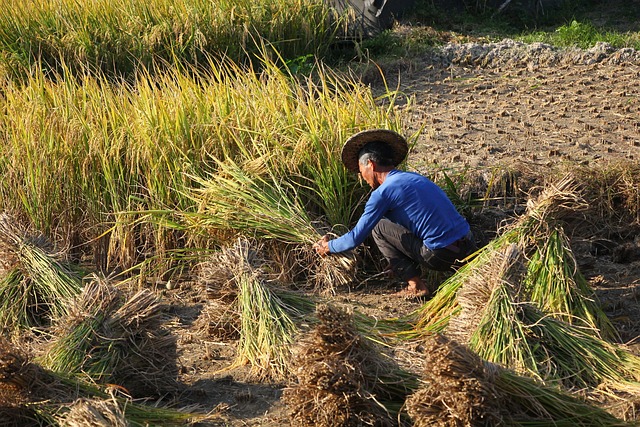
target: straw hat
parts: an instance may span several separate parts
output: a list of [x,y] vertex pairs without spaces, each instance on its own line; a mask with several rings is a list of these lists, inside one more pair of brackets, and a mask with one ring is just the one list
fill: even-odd
[[408,152],[408,144],[405,138],[399,134],[393,131],[384,129],[374,129],[362,131],[350,137],[345,143],[342,150],[342,161],[347,169],[353,172],[358,172],[358,155],[361,149],[369,142],[378,141],[388,144],[394,153],[393,162],[394,167],[401,163],[405,158]]

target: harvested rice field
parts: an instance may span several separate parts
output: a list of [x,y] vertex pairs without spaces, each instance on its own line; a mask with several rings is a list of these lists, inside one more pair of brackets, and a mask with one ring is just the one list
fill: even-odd
[[[257,77],[230,62],[196,78],[185,72],[139,76],[135,84],[68,75],[62,83],[31,75],[20,84],[7,83],[0,100],[3,110],[0,197],[0,426],[404,426],[628,426],[640,424],[640,85],[640,52],[599,44],[588,51],[506,41],[460,43],[453,41],[423,54],[380,62],[355,61],[348,78],[319,66],[315,81],[295,78],[267,59]],[[338,157],[341,143],[352,131],[371,126],[393,128],[407,135],[412,145],[404,168],[424,173],[440,185],[471,224],[479,251],[455,273],[423,272],[432,293],[428,299],[409,300],[393,295],[405,285],[390,276],[371,241],[351,255],[318,258],[310,246],[325,232],[340,234],[356,217],[368,190],[343,169]],[[411,29],[399,24],[393,31],[402,35]]]
[[[406,108],[410,116],[409,131],[424,128],[410,153],[408,167],[429,173],[437,169],[464,173],[469,192],[483,193],[493,178],[496,193],[509,193],[473,213],[471,220],[478,242],[486,244],[494,239],[500,227],[522,213],[530,193],[568,172],[588,183],[628,179],[627,184],[636,197],[630,204],[638,215],[640,143],[640,90],[636,83],[640,75],[640,57],[636,52],[629,62],[617,59],[622,55],[615,51],[604,55],[577,51],[552,53],[511,42],[488,46],[449,45],[442,58],[421,58],[390,65],[384,70],[389,81],[399,77],[398,86],[407,97]],[[283,384],[273,385],[253,381],[249,367],[225,370],[234,359],[237,340],[220,314],[230,302],[229,296],[205,297],[194,284],[182,283],[165,293],[177,320],[173,330],[179,335],[178,348],[181,381],[187,386],[184,397],[217,410],[231,425],[358,425],[352,420],[291,418],[291,409],[282,398]],[[572,224],[570,240],[576,264],[617,333],[616,342],[624,343],[631,353],[640,356],[640,239],[638,217],[621,223],[591,216],[598,208],[590,205],[583,217]],[[403,285],[373,272],[347,287],[340,287],[328,300],[336,306],[350,308],[379,320],[408,316],[421,309],[424,303],[399,299],[392,294]],[[481,425],[501,420],[499,411],[488,418],[447,418],[442,407],[427,417],[419,410],[432,396],[422,391],[408,408],[421,421],[415,425]],[[417,373],[434,361],[427,343],[407,339],[403,344],[393,346],[393,358],[406,369]],[[635,393],[613,399],[591,396],[603,408],[613,405],[611,412],[623,419],[639,421]],[[462,60],[471,50],[499,51],[490,62]],[[478,397],[478,407],[494,405],[496,396]],[[605,193],[589,195],[590,203],[605,203]],[[320,410],[329,401],[318,400],[306,410]],[[397,425],[398,420],[381,417],[380,425]],[[363,76],[376,88],[376,74]],[[442,283],[444,277],[431,277],[432,287]],[[470,410],[461,396],[460,411]],[[308,399],[321,398],[308,391]],[[370,407],[365,413],[376,414]]]

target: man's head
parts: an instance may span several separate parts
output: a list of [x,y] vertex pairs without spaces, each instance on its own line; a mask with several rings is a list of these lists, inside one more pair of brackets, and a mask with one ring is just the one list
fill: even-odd
[[[360,162],[370,160],[380,166],[385,166],[395,167],[404,160],[408,152],[408,145],[406,139],[394,131],[382,129],[374,129],[360,132],[349,138],[344,145],[342,151],[342,160],[346,168],[353,172],[359,172]],[[361,155],[368,157],[361,161]]]
[[386,167],[395,167],[396,165],[394,158],[395,154],[392,148],[387,143],[380,141],[373,141],[368,143],[363,147],[362,147],[358,153],[358,158],[360,165],[366,165],[369,160],[375,163],[379,166]]

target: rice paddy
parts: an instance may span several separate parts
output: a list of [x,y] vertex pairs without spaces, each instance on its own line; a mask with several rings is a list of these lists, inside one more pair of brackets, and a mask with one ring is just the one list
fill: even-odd
[[[640,354],[625,339],[625,325],[601,299],[592,272],[585,274],[585,243],[600,237],[597,248],[625,240],[640,224],[638,165],[558,168],[528,185],[512,170],[426,167],[410,159],[403,167],[423,172],[443,187],[470,221],[499,209],[504,219],[482,230],[492,234],[459,270],[432,279],[435,292],[428,301],[396,302],[375,295],[375,289],[395,286],[369,242],[351,253],[318,257],[310,246],[324,235],[339,236],[355,224],[369,188],[341,165],[342,142],[354,132],[371,128],[393,129],[408,136],[416,154],[423,150],[425,122],[416,126],[412,98],[389,86],[381,66],[374,66],[383,90],[348,70],[327,65],[322,58],[336,40],[344,41],[355,16],[338,14],[327,2],[155,0],[143,4],[126,0],[0,2],[0,286],[0,425],[85,426],[245,425],[252,415],[263,425],[413,425],[618,426],[638,424],[634,408],[640,398]],[[262,387],[280,412],[271,419],[251,391]],[[300,73],[290,65],[303,57],[309,73]]]

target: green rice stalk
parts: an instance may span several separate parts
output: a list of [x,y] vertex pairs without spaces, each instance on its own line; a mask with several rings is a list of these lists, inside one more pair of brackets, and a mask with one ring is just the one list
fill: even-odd
[[444,331],[447,327],[452,316],[458,315],[460,311],[457,296],[459,289],[477,272],[492,271],[491,265],[495,260],[496,254],[500,254],[503,250],[518,241],[518,229],[514,227],[513,229],[506,230],[503,234],[476,252],[472,259],[442,283],[433,297],[416,311],[416,318],[415,331],[417,335]]
[[524,274],[523,259],[515,243],[503,250],[495,253],[492,262],[486,264],[483,269],[475,269],[457,295],[457,300],[460,310],[449,322],[447,332],[458,339],[485,360],[546,381],[560,383],[568,387],[596,387],[604,383],[619,383],[628,388],[637,388],[640,371],[640,359],[621,347],[606,342],[589,328],[581,327],[560,320],[553,314],[546,314],[526,300],[526,294],[520,288]]
[[579,270],[577,263],[569,244],[568,238],[561,228],[552,229],[537,246],[528,264],[528,271],[523,285],[530,301],[546,313],[550,313],[566,322],[594,330],[607,339],[617,338],[618,334],[598,302],[595,293]]
[[251,365],[252,374],[259,378],[268,378],[279,380],[286,378],[290,372],[289,365],[291,357],[290,347],[298,330],[291,313],[295,311],[292,307],[288,306],[272,291],[260,277],[260,269],[251,264],[254,263],[249,241],[239,239],[233,248],[236,253],[237,264],[235,271],[235,279],[238,289],[238,300],[240,316],[240,338],[238,343],[236,359],[232,367],[248,363]]
[[118,362],[119,354],[111,336],[105,336],[111,331],[106,331],[104,327],[105,322],[121,303],[121,293],[109,285],[96,275],[84,288],[80,296],[71,302],[69,314],[58,319],[59,330],[54,332],[55,337],[47,350],[37,361],[45,368],[57,372],[69,374],[86,375],[94,381],[100,382],[110,379]]
[[284,379],[289,373],[290,352],[289,348],[298,329],[287,311],[287,306],[258,279],[242,275],[237,278],[239,289],[239,300],[241,316],[240,338],[237,350],[237,365],[247,361],[252,366],[253,374],[260,378]]
[[247,237],[271,240],[296,245],[300,250],[301,264],[311,264],[307,268],[318,289],[324,290],[349,284],[354,280],[356,262],[354,254],[345,255],[341,254],[318,258],[310,247],[324,235],[317,230],[323,228],[311,219],[300,195],[300,191],[283,178],[278,178],[271,173],[264,176],[246,171],[231,160],[218,162],[219,172],[206,180],[199,180],[201,188],[192,192],[192,197],[200,206],[200,214],[193,217],[196,226],[211,230],[220,230],[234,232]]

